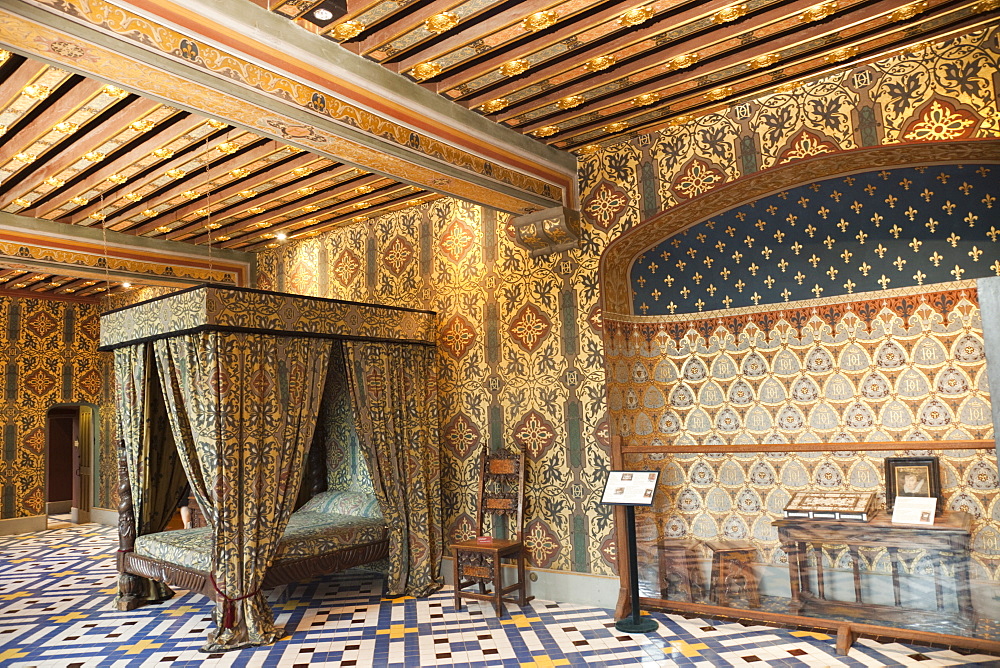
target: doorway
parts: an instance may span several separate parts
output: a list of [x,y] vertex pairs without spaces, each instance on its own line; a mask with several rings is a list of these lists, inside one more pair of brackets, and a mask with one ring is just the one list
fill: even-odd
[[48,410],[46,422],[47,449],[46,476],[46,514],[48,518],[48,528],[58,528],[71,524],[90,522],[91,460],[94,440],[95,409],[86,405],[58,405]]

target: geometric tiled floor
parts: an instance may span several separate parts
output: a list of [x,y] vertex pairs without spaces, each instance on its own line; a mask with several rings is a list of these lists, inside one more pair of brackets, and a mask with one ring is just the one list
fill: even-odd
[[1000,665],[1000,658],[865,640],[858,641],[848,656],[836,656],[834,638],[824,634],[718,622],[653,613],[661,628],[648,636],[618,633],[608,610],[536,600],[523,609],[509,605],[510,616],[498,620],[489,606],[475,602],[456,613],[448,589],[424,599],[383,599],[380,575],[356,570],[273,590],[268,595],[277,620],[291,635],[271,646],[217,654],[200,653],[210,623],[208,598],[184,592],[163,604],[125,613],[114,610],[116,533],[112,528],[89,524],[30,534],[0,537],[0,666],[61,668],[98,666],[162,668],[242,666],[309,668],[316,666],[502,666],[544,668],[555,666],[897,666]]

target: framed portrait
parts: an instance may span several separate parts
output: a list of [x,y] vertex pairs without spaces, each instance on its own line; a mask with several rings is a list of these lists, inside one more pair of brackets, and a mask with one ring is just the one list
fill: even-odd
[[896,496],[917,497],[932,497],[938,499],[937,512],[941,512],[942,501],[938,457],[893,457],[884,459],[886,490],[886,510],[891,512]]

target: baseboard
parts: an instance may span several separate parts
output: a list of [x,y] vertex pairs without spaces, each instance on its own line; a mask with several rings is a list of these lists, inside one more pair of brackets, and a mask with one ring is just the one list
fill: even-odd
[[0,519],[0,535],[8,535],[28,533],[43,531],[47,529],[47,515],[5,519]]
[[[619,578],[614,576],[605,576],[528,567],[527,593],[539,599],[565,603],[570,603],[607,609],[614,609],[617,603],[619,591]],[[449,557],[444,557],[441,566],[445,581],[449,585],[453,585],[453,560]],[[516,580],[516,567],[504,565],[504,582],[508,584]]]
[[70,513],[72,506],[72,500],[66,500],[60,501],[47,502],[46,507],[46,511],[48,515],[65,514]]
[[119,514],[117,510],[113,510],[101,508],[93,507],[89,510],[90,522],[108,526],[115,526],[118,524]]

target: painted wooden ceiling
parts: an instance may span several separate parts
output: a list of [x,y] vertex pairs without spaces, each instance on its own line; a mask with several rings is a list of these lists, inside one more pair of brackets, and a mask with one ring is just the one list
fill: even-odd
[[590,0],[347,0],[348,14],[321,28],[309,21],[321,0],[252,0],[261,5],[427,87],[459,105],[473,109],[500,123],[563,150],[585,152],[673,123],[680,123],[707,109],[725,107],[733,100],[776,85],[795,86],[797,81],[905,45],[911,45],[966,25],[998,9],[997,1],[900,0],[640,0],[614,1]]
[[56,298],[64,301],[97,302],[103,295],[120,293],[132,288],[132,283],[116,280],[100,280],[68,276],[61,273],[51,273],[39,272],[29,268],[7,266],[0,263],[0,294],[39,298]]
[[[347,15],[321,28],[306,20],[319,4],[318,0],[247,0],[415,82],[449,101],[554,148],[580,155],[733,103],[775,85],[793,88],[805,79],[959,30],[999,10],[997,0],[957,1],[842,0],[646,1],[349,0]],[[246,251],[273,247],[287,238],[311,237],[333,226],[366,221],[385,213],[434,201],[444,194],[385,172],[378,174],[185,107],[119,88],[84,74],[7,50],[0,55],[0,212],[152,238]],[[0,281],[22,289],[86,296],[121,285],[28,272],[12,267],[0,272]]]

